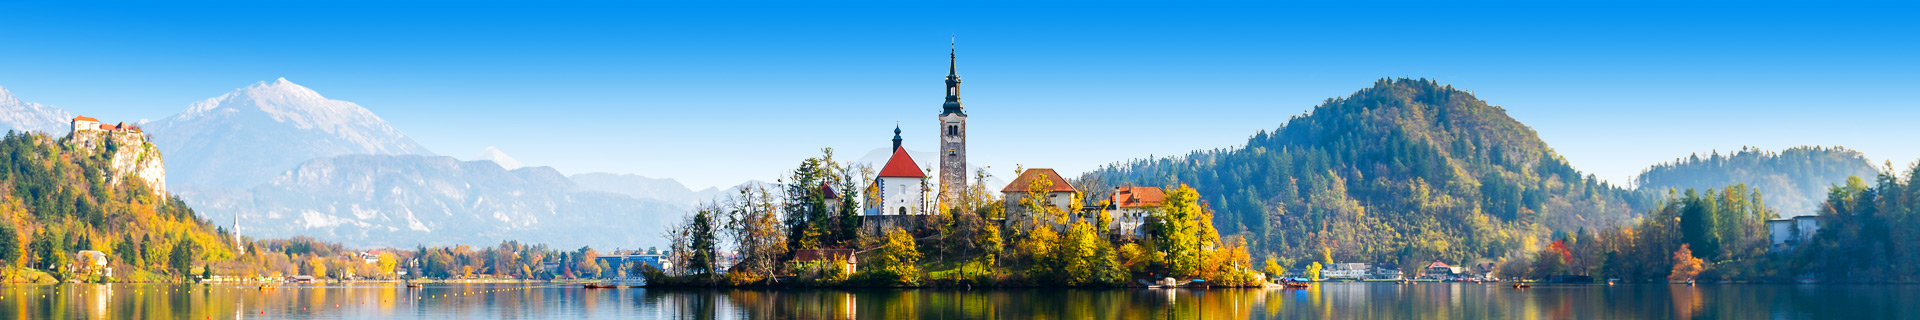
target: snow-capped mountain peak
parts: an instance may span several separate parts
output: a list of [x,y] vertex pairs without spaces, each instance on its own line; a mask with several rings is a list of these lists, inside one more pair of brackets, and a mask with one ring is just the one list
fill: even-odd
[[4,87],[0,87],[0,130],[35,131],[64,134],[72,117],[67,111],[54,107],[35,103],[23,102]]
[[508,170],[518,169],[524,166],[521,163],[506,154],[495,147],[490,146],[474,157],[475,161],[491,161]]
[[351,102],[328,99],[311,89],[280,78],[272,81],[263,81],[194,103],[184,111],[144,127],[154,135],[154,141],[169,158],[169,172],[176,168],[181,185],[215,185],[231,187],[245,187],[265,182],[279,173],[307,160],[347,154],[370,154],[393,155],[409,154],[432,155],[429,151],[367,109]]

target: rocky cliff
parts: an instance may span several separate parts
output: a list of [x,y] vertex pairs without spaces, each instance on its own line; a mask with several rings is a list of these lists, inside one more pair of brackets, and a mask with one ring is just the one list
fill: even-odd
[[130,178],[141,180],[157,193],[166,194],[166,174],[164,164],[160,153],[156,147],[148,141],[145,134],[136,129],[107,131],[99,130],[90,130],[71,132],[68,137],[71,144],[79,151],[96,153],[103,152],[109,163],[109,183],[116,186]]

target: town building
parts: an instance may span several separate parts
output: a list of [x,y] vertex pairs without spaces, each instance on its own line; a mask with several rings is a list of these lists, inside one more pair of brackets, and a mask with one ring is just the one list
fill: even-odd
[[1137,238],[1143,237],[1145,233],[1143,229],[1146,219],[1160,209],[1165,197],[1162,189],[1157,187],[1124,186],[1116,188],[1109,198],[1109,208],[1112,212],[1113,221],[1110,225],[1110,232],[1118,236]]
[[1381,263],[1373,266],[1374,267],[1372,273],[1365,279],[1384,280],[1404,280],[1403,273],[1396,263]]
[[1454,267],[1439,261],[1435,261],[1427,265],[1423,270],[1423,274],[1421,278],[1428,279],[1446,280],[1456,278],[1456,276],[1464,274],[1463,268],[1458,267]]
[[[1058,173],[1051,169],[1043,168],[1032,168],[1024,170],[1005,187],[1001,191],[1003,196],[1006,216],[1009,221],[1023,226],[1034,219],[1023,203],[1027,201],[1031,193],[1037,191],[1044,195],[1045,199],[1036,199],[1039,203],[1054,206],[1064,213],[1074,212],[1072,206],[1073,200],[1078,191]],[[1043,190],[1036,190],[1032,189],[1037,182],[1047,188]]]
[[1331,279],[1361,280],[1370,277],[1370,266],[1366,263],[1334,263],[1324,270],[1322,272],[1323,277]]
[[1791,250],[1810,240],[1820,227],[1817,216],[1807,215],[1781,219],[1774,219],[1766,221],[1766,225],[1769,232],[1769,250],[1777,252]]
[[[671,260],[664,255],[655,254],[629,253],[627,254],[619,254],[596,256],[597,262],[604,262],[609,266],[618,267],[626,265],[629,263],[642,263],[656,269],[664,271],[669,270],[673,267]],[[559,267],[557,264],[552,267]]]

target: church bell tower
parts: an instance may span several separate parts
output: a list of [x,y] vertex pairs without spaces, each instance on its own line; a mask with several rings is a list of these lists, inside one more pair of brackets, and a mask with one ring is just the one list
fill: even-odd
[[957,73],[957,50],[950,47],[950,71],[946,78],[946,95],[942,110],[938,118],[940,123],[940,145],[939,200],[947,206],[956,206],[958,200],[967,187],[966,140],[966,116],[959,95],[959,87],[961,80]]

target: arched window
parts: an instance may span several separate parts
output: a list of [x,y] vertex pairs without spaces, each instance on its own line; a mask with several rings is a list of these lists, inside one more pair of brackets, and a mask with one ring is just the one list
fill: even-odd
[[948,129],[947,135],[952,136],[957,136],[957,125],[949,125],[947,129]]
[[906,215],[906,208],[904,207],[898,207],[898,214],[901,215]]

